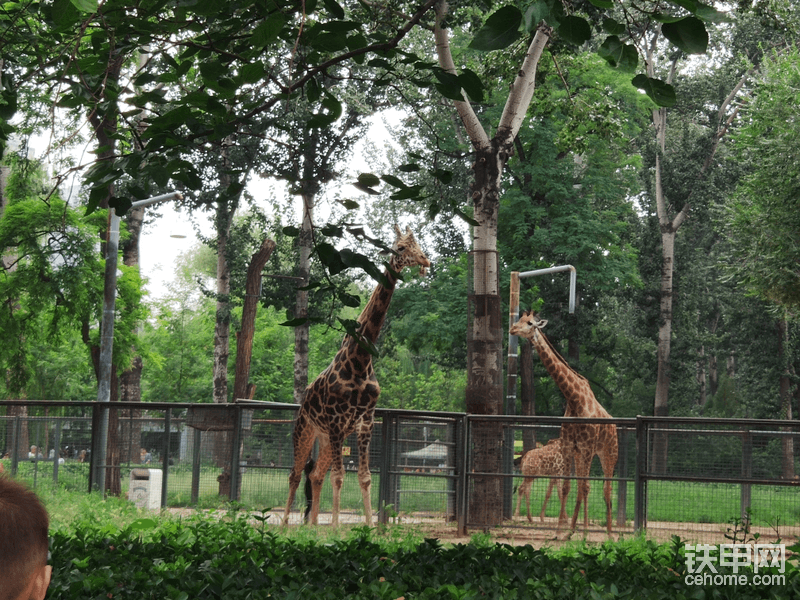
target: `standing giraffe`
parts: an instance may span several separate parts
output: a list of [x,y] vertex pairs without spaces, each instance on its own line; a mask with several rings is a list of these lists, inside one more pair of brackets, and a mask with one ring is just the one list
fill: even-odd
[[[524,314],[510,329],[511,334],[526,338],[532,342],[549,374],[554,380],[566,399],[565,417],[612,418],[609,414],[597,401],[587,380],[571,368],[566,361],[555,349],[541,330],[548,323],[531,311]],[[593,457],[598,454],[605,478],[604,485],[604,497],[607,509],[607,531],[610,536],[612,522],[611,481],[618,456],[618,446],[616,425],[595,423],[590,424],[564,423],[561,428],[562,447],[567,467],[571,466],[574,459],[576,477],[588,477]],[[584,507],[584,530],[588,529],[588,507],[587,503],[590,484],[589,479],[580,479],[578,483],[578,494],[571,525],[574,532],[581,503]],[[565,478],[559,518],[559,528],[566,520],[565,506],[569,489],[569,480]]]
[[347,335],[332,362],[307,388],[295,422],[293,434],[294,465],[289,477],[289,493],[283,522],[287,525],[289,516],[305,465],[316,439],[320,442],[319,454],[315,466],[309,476],[312,486],[311,524],[318,524],[321,487],[330,467],[333,492],[332,525],[338,526],[340,498],[344,475],[342,449],[345,438],[355,431],[357,435],[359,459],[358,476],[363,500],[366,524],[370,527],[372,516],[370,492],[369,448],[374,422],[374,415],[380,388],[373,369],[372,356],[366,345],[375,343],[384,321],[400,271],[407,266],[419,265],[422,276],[430,263],[409,229],[404,234],[395,224],[396,240],[393,245],[389,267],[384,273],[388,285],[378,284],[358,319],[358,331],[363,341]]
[[[528,522],[532,522],[530,507],[530,494],[532,483],[536,477],[551,477],[545,496],[540,515],[540,521],[544,521],[545,510],[554,487],[559,482],[559,478],[568,476],[569,472],[562,448],[562,439],[558,437],[549,441],[547,445],[530,450],[521,457],[520,469],[524,479],[518,489],[518,497],[514,516],[519,518],[521,500],[524,495],[526,501]],[[563,487],[557,488],[560,501],[563,493]]]

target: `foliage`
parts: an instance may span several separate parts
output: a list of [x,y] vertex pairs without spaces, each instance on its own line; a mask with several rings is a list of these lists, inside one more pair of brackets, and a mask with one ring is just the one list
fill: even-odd
[[[85,344],[98,344],[99,333],[97,325],[102,304],[104,262],[98,257],[96,240],[106,225],[105,215],[100,212],[87,217],[57,196],[46,196],[45,180],[39,164],[19,160],[14,163],[6,193],[9,200],[0,221],[0,254],[5,255],[0,273],[0,292],[5,308],[0,314],[0,324],[6,340],[0,348],[0,357],[9,369],[8,391],[16,395],[25,390],[34,370],[41,370],[40,361],[32,354],[44,344],[58,344],[65,336],[71,344],[79,331]],[[121,265],[122,276],[117,279],[117,310],[120,317],[117,321],[115,336],[121,348],[114,356],[114,364],[123,369],[131,359],[130,350],[136,334],[135,329],[146,314],[140,303],[141,292],[138,272]]]
[[51,546],[54,570],[48,597],[55,599],[125,597],[134,600],[141,598],[308,598],[474,598],[485,597],[524,598],[621,597],[692,598],[707,594],[717,597],[765,598],[790,595],[800,590],[800,577],[795,563],[786,564],[786,586],[687,586],[682,575],[685,567],[680,540],[666,546],[639,540],[593,546],[577,545],[558,551],[488,543],[445,545],[434,539],[418,541],[404,537],[386,539],[368,528],[355,528],[345,537],[324,543],[288,537],[259,522],[234,514],[219,521],[207,518],[161,521],[147,516],[122,525],[83,523],[71,531],[56,529]]
[[800,54],[795,48],[779,53],[775,53],[764,61],[752,102],[743,111],[743,127],[736,137],[736,145],[743,159],[752,163],[753,169],[740,185],[726,218],[726,232],[732,239],[732,263],[735,278],[757,295],[794,311],[800,307],[800,250],[800,170],[800,126],[796,118],[796,108],[800,91]]

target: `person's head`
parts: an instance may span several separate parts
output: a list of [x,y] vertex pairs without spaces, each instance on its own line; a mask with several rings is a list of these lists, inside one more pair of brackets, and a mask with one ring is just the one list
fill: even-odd
[[47,565],[48,549],[48,534],[49,518],[46,510],[34,493],[24,486],[6,477],[0,477],[0,574],[0,600],[40,600],[44,598],[50,579],[52,568]]

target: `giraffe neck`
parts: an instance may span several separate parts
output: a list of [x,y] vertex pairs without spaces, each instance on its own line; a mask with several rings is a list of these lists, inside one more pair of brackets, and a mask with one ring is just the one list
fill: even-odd
[[540,331],[533,341],[543,364],[552,378],[566,398],[569,412],[570,404],[577,402],[582,396],[584,389],[589,387],[587,380],[571,368],[563,357],[558,353],[544,334]]
[[396,286],[397,277],[388,269],[383,273],[388,281],[388,286],[378,283],[371,296],[366,306],[357,320],[360,325],[360,333],[367,339],[374,344],[376,342],[381,329],[384,322],[391,299]]

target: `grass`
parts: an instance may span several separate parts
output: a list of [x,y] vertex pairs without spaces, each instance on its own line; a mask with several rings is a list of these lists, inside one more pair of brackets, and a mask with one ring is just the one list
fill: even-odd
[[[731,484],[652,481],[648,483],[648,521],[691,523],[727,523],[741,513],[741,485]],[[442,478],[417,476],[405,474],[399,476],[399,492],[391,503],[393,512],[403,514],[422,512],[441,514],[446,513],[448,480]],[[795,488],[779,486],[751,486],[752,525],[770,525],[792,526],[800,523],[800,496]],[[288,491],[288,470],[282,469],[248,467],[242,477],[240,502],[244,507],[256,510],[284,507]],[[60,466],[58,485],[53,485],[52,463],[43,462],[35,465],[26,461],[19,464],[18,478],[48,494],[65,491],[86,495],[89,464],[69,463]],[[180,465],[170,468],[167,484],[168,488],[167,505],[173,507],[191,506],[192,470]],[[218,495],[218,468],[205,466],[200,471],[198,508],[224,508],[227,499]],[[345,475],[342,497],[342,510],[361,512],[363,508],[356,474],[349,470]],[[593,480],[589,499],[589,516],[592,521],[605,523],[605,509],[601,482]],[[531,509],[535,520],[538,516],[547,486],[547,479],[537,479],[532,486]],[[326,477],[321,498],[321,511],[331,511],[332,497],[330,477]],[[627,482],[626,518],[630,524],[634,517],[634,483]],[[554,518],[558,516],[559,506],[557,495],[554,490],[545,515]],[[374,472],[372,483],[372,509],[377,508],[380,476]],[[574,507],[577,487],[573,481],[566,511],[571,516]],[[618,482],[612,482],[612,516],[616,520]],[[123,468],[121,484],[123,498],[127,492],[129,481],[129,469]],[[304,502],[303,489],[298,490],[295,510],[300,510]],[[514,486],[520,484],[523,478],[514,478]],[[3,461],[6,471],[10,470],[9,461]],[[516,506],[516,493],[512,499],[512,508]],[[524,504],[520,514],[526,515]]]

